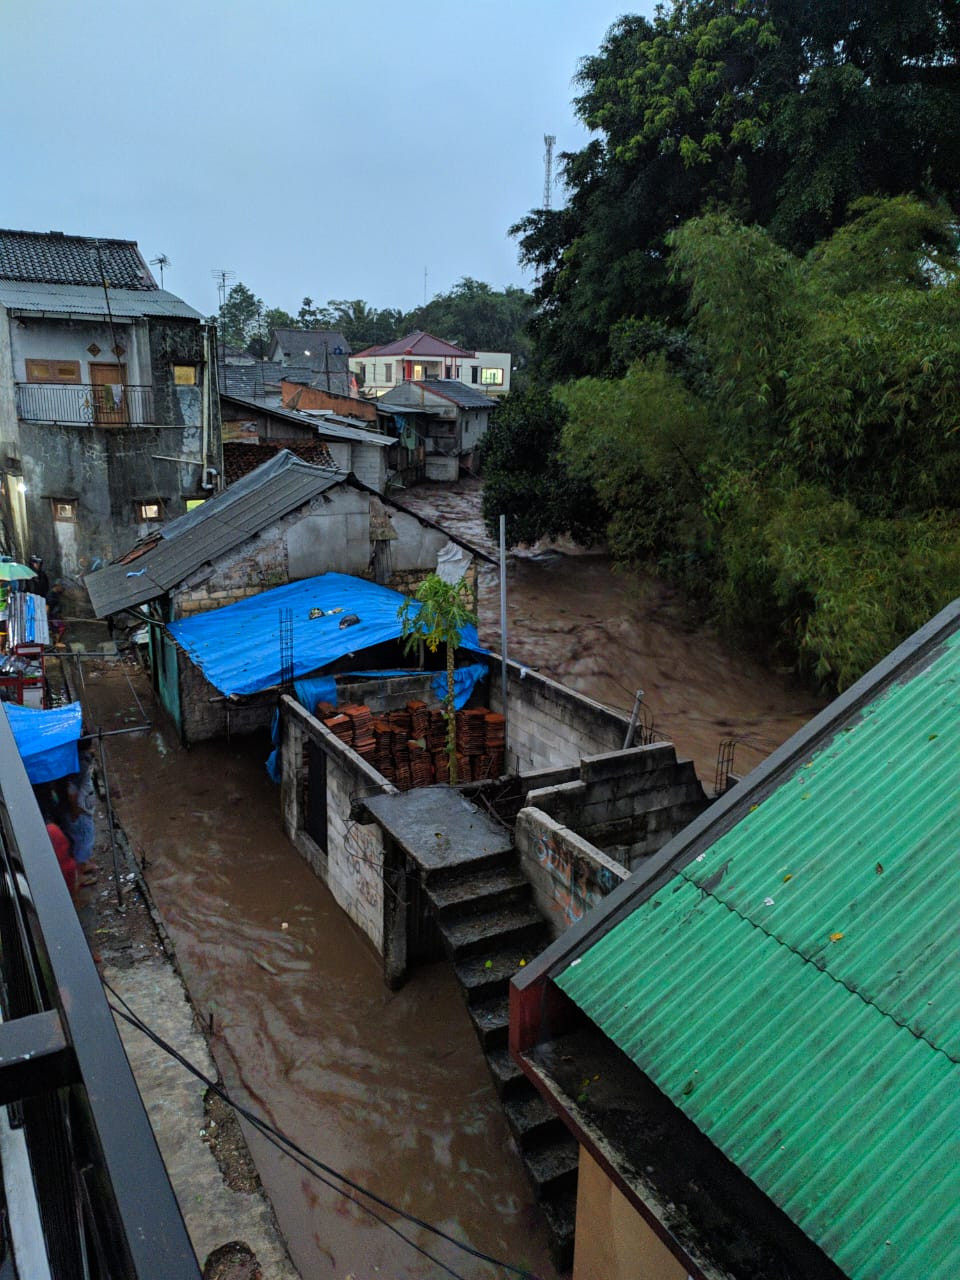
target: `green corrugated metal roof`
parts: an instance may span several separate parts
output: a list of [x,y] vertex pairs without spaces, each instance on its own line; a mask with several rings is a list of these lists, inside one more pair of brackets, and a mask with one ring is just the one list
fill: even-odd
[[957,635],[923,669],[890,688],[761,803],[560,974],[556,981],[614,1042],[851,1277],[954,1277],[960,1274],[960,853],[960,641]]

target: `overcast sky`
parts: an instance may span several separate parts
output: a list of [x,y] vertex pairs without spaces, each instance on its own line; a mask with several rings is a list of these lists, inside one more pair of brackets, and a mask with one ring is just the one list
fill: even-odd
[[[588,139],[570,109],[578,59],[595,51],[622,8],[605,0],[410,0],[404,5],[368,0],[41,0],[0,0],[0,103],[5,141],[1,224],[10,228],[136,239],[147,260],[166,253],[165,286],[206,313],[217,309],[214,270],[227,267],[268,304],[296,312],[302,299],[361,298],[376,306],[415,307],[428,298],[468,275],[494,285],[527,284],[506,228],[542,201],[544,133],[556,134],[558,150],[578,148]],[[627,11],[652,13],[646,0]]]

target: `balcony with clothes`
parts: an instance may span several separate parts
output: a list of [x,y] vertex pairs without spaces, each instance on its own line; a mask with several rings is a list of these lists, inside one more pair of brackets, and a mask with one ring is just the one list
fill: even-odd
[[153,425],[156,421],[153,387],[116,381],[92,383],[64,383],[16,382],[17,414],[20,421],[61,425],[130,426]]

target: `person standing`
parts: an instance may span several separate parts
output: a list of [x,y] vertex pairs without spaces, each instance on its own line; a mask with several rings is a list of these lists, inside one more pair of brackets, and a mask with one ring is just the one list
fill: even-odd
[[95,839],[95,824],[94,819],[96,798],[93,777],[93,754],[86,746],[79,750],[79,773],[68,776],[66,786],[66,815],[64,821],[65,830],[72,843],[72,855],[78,867],[80,885],[85,886],[95,883],[98,871],[92,862]]
[[29,557],[29,567],[34,570],[35,578],[26,580],[25,585],[28,592],[41,596],[46,601],[50,588],[49,578],[43,567],[43,559],[38,555],[34,554]]

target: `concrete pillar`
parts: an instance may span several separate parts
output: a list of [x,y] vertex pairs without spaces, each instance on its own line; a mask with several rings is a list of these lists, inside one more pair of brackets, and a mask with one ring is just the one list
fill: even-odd
[[407,968],[407,879],[405,854],[394,841],[385,835],[383,870],[384,893],[383,898],[383,961],[385,982],[392,991],[405,984]]

